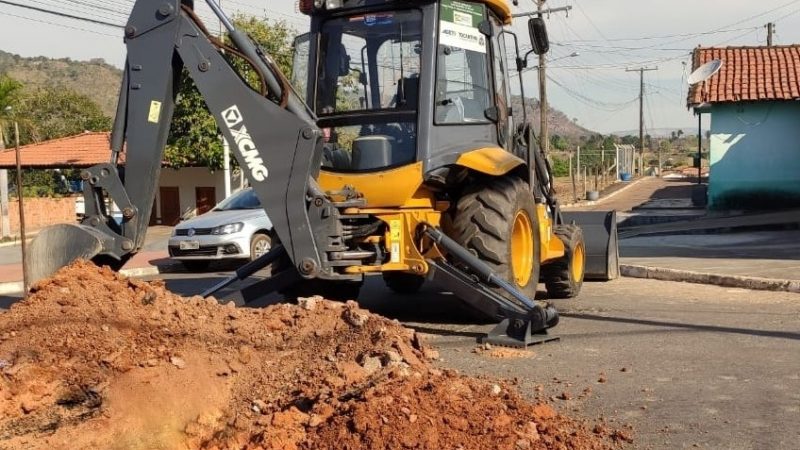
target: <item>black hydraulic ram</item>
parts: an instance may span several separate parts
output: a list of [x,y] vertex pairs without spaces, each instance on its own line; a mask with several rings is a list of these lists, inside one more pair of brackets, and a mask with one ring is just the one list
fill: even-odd
[[[529,345],[558,339],[548,335],[546,330],[557,325],[559,319],[556,309],[551,305],[541,306],[523,294],[511,284],[494,273],[491,268],[463,247],[436,228],[429,227],[424,230],[425,235],[435,242],[452,256],[468,267],[472,274],[467,274],[445,260],[441,259],[427,261],[430,266],[429,279],[447,289],[474,308],[492,317],[502,318],[501,322],[483,338],[482,342],[511,347],[525,347]],[[512,296],[517,301],[512,301],[489,288],[487,284],[499,287]]]
[[236,282],[244,280],[254,274],[258,271],[277,261],[281,258],[286,256],[285,248],[282,245],[278,244],[267,253],[252,261],[238,268],[233,275],[223,280],[201,293],[201,296],[208,297]]

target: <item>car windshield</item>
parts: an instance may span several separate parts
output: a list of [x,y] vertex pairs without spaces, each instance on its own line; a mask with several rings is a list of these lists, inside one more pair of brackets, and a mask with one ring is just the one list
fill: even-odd
[[260,209],[261,205],[260,201],[252,189],[245,189],[227,198],[218,204],[214,209],[216,211],[241,210],[254,209]]

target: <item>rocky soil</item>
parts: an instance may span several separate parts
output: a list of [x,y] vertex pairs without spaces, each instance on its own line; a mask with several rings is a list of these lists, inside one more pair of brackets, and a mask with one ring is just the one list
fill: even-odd
[[336,303],[316,297],[261,309],[241,308],[198,297],[184,298],[168,292],[162,284],[138,281],[80,261],[35,286],[32,295],[0,315],[0,449],[174,449],[510,449],[603,449],[618,446],[620,434],[600,424],[589,424],[563,416],[547,405],[527,402],[510,386],[498,381],[469,378],[431,364],[437,353],[423,345],[418,335],[394,321],[363,311],[354,302]]

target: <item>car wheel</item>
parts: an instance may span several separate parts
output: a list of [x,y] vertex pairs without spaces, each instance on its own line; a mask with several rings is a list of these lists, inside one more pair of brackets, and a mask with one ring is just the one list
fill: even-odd
[[196,260],[187,260],[185,261],[181,261],[182,265],[190,272],[203,272],[207,270],[210,264],[210,261]]
[[250,260],[252,261],[262,256],[270,251],[272,247],[272,242],[269,236],[265,234],[255,234],[251,240],[250,249]]

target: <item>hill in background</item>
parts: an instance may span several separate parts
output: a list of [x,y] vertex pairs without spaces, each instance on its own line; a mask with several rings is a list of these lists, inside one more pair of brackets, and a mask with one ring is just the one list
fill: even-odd
[[[114,117],[122,71],[108,64],[103,59],[95,59],[88,61],[76,61],[68,58],[54,59],[43,57],[23,57],[0,50],[0,73],[5,73],[25,84],[26,89],[35,89],[51,86],[64,86],[88,97],[98,104],[103,112],[110,117]],[[581,137],[595,135],[596,133],[578,125],[565,114],[557,109],[550,107],[549,112],[550,136],[559,135],[572,142],[578,142]],[[540,121],[539,102],[535,99],[527,99],[526,104],[529,119],[534,123],[537,132]],[[521,111],[521,97],[515,96],[511,102],[515,111]]]
[[23,83],[28,91],[51,86],[62,86],[73,90],[93,100],[107,116],[113,117],[115,110],[122,74],[121,70],[108,64],[103,59],[95,59],[88,61],[75,61],[68,58],[60,59],[54,59],[43,57],[33,57],[29,58],[5,52],[0,50],[0,73],[5,73]]
[[[598,134],[598,133],[580,126],[571,119],[563,112],[548,105],[549,125],[549,133],[551,137],[557,135],[561,136],[571,143],[579,143],[581,137],[587,137]],[[537,133],[539,132],[540,119],[540,105],[538,99],[528,98],[525,102],[526,111],[528,116],[528,120],[532,122]],[[518,114],[517,111],[521,111],[521,107],[522,97],[515,95],[512,99],[512,106],[515,112],[515,118]]]

